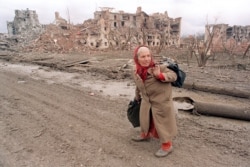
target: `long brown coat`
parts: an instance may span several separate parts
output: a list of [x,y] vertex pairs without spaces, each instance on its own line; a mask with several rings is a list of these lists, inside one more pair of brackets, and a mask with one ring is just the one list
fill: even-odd
[[175,112],[173,103],[172,98],[172,87],[171,82],[176,80],[177,76],[172,70],[168,69],[165,65],[161,65],[160,70],[163,74],[165,78],[165,81],[161,81],[154,77],[153,73],[151,68],[148,71],[147,79],[143,82],[139,75],[134,71],[134,75],[133,75],[136,86],[135,95],[137,99],[142,98],[140,112],[140,125],[142,133],[148,133],[150,125],[150,107],[152,111],[153,120],[160,140],[163,143],[171,141],[177,133],[177,128],[176,123]]

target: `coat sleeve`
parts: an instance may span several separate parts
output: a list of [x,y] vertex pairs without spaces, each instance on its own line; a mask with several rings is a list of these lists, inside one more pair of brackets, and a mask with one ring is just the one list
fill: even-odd
[[[138,101],[142,100],[141,99],[141,94],[139,89],[136,85],[135,90],[135,95],[134,99]],[[136,80],[136,77],[138,77],[135,70],[135,66],[134,66],[132,74],[134,80]]]
[[135,100],[140,101],[141,98],[140,91],[136,85],[135,92]]
[[177,76],[175,72],[168,68],[164,65],[161,65],[160,68],[161,72],[164,77],[164,80],[160,80],[163,82],[173,82],[177,80]]

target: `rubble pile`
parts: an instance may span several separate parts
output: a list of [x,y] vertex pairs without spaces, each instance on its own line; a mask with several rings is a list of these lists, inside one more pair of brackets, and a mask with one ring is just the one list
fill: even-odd
[[248,52],[250,47],[249,38],[249,26],[242,27],[236,26],[231,27],[226,24],[214,25],[207,25],[204,40],[203,39],[198,43],[196,38],[192,38],[186,43],[181,43],[181,39],[180,34],[182,17],[174,18],[169,17],[167,11],[164,13],[156,13],[149,15],[143,11],[140,6],[137,8],[136,13],[127,13],[122,11],[118,12],[113,12],[113,8],[104,7],[99,11],[94,11],[94,19],[88,19],[81,24],[75,25],[71,24],[69,20],[64,19],[60,16],[59,12],[55,12],[55,19],[52,24],[44,25],[40,24],[38,18],[36,11],[27,9],[28,10],[15,10],[15,16],[13,21],[7,23],[8,31],[8,36],[3,41],[0,37],[0,50],[7,50],[11,49],[24,52],[64,53],[104,50],[131,50],[136,46],[144,44],[150,47],[158,53],[163,49],[171,50],[171,48],[180,49],[186,49],[190,46],[201,47],[197,45],[202,45],[209,39],[211,34],[207,30],[213,29],[212,42],[210,46],[210,53],[226,52],[231,55],[236,54],[240,54],[245,56]]
[[35,10],[15,10],[15,19],[7,24],[9,36],[13,37],[17,39],[16,44],[21,51],[30,52],[35,51],[64,53],[69,52],[81,52],[87,50],[130,50],[135,45],[147,44],[148,46],[157,48],[161,45],[163,46],[160,47],[179,46],[180,38],[180,32],[181,18],[170,18],[166,12],[163,14],[156,13],[152,15],[149,15],[142,11],[141,7],[137,7],[136,13],[127,13],[122,11],[114,12],[112,8],[103,7],[100,11],[94,11],[94,19],[85,20],[82,25],[72,25],[69,20],[64,19],[60,16],[59,12],[55,12],[55,19],[51,25],[43,25],[39,23],[38,15]]
[[70,25],[68,29],[65,29],[59,26],[53,25],[55,24],[51,24],[46,26],[46,28],[45,32],[41,34],[38,38],[34,40],[28,45],[23,48],[22,51],[27,52],[42,52],[49,53],[47,52],[54,53],[64,53],[73,52],[84,51],[88,48],[85,45],[84,40],[79,32],[80,32],[81,28],[81,26],[71,26]]

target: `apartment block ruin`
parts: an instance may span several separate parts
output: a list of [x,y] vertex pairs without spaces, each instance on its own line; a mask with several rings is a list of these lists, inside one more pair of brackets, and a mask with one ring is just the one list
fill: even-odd
[[102,50],[106,49],[113,50],[132,49],[133,46],[142,45],[142,44],[147,45],[152,48],[179,47],[180,45],[181,23],[182,18],[170,18],[167,12],[163,13],[156,13],[149,15],[142,11],[141,7],[137,8],[136,13],[127,13],[123,11],[116,11],[112,8],[106,7],[101,7],[99,11],[98,10],[94,12],[94,18],[86,20],[81,24],[73,25],[68,22],[60,16],[59,12],[55,12],[55,20],[50,25],[42,25],[39,23],[38,16],[35,11],[27,9],[28,10],[15,10],[15,17],[13,22],[7,22],[8,35],[17,42],[22,45],[23,50],[30,51],[60,52],[83,51],[90,49],[93,50]]
[[170,18],[167,12],[163,13],[156,13],[149,15],[142,11],[141,7],[137,7],[136,13],[133,14],[124,12],[124,11],[113,12],[113,8],[106,7],[102,7],[100,11],[94,12],[94,19],[88,20],[84,22],[85,28],[81,32],[87,36],[87,43],[89,47],[94,48],[99,48],[103,49],[108,48],[118,48],[122,49],[135,45],[145,44],[151,47],[168,47],[172,46],[179,47],[180,43],[181,23],[181,17],[177,18]]
[[227,50],[239,52],[244,52],[245,48],[250,44],[250,25],[246,26],[241,26],[233,25],[235,26],[230,26],[227,24],[209,24],[211,25],[206,25],[205,30],[206,28],[205,35],[205,41],[209,40],[211,36],[211,32],[213,32],[212,47],[213,51],[217,52],[220,51]]
[[7,26],[8,34],[10,37],[18,36],[19,41],[22,38],[26,40],[34,39],[35,38],[44,31],[44,26],[39,23],[38,16],[36,12],[37,11],[27,9],[25,10],[15,10],[15,16],[13,21],[11,22],[7,22]]

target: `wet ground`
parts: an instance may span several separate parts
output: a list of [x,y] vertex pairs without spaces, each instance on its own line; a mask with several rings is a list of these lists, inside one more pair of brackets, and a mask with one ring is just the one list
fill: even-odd
[[[1,143],[0,150],[0,166],[8,167],[31,166],[104,166],[141,166],[145,167],[170,165],[174,167],[185,166],[201,166],[232,167],[236,166],[247,167],[249,163],[250,151],[250,127],[248,121],[201,115],[197,116],[185,111],[179,111],[176,116],[178,125],[178,135],[174,140],[174,152],[164,159],[158,159],[152,155],[159,149],[159,141],[154,139],[146,143],[132,143],[131,137],[138,134],[139,129],[132,127],[126,117],[126,108],[129,100],[133,97],[134,85],[130,77],[121,78],[128,70],[119,75],[119,69],[125,64],[129,64],[130,59],[119,57],[120,61],[111,59],[107,60],[99,57],[87,57],[90,63],[77,65],[65,68],[62,64],[86,59],[86,57],[72,57],[68,59],[61,55],[46,55],[51,58],[42,60],[40,55],[29,56],[20,55],[14,59],[10,55],[11,61],[1,60],[0,67],[0,97],[1,101],[0,110],[0,139]],[[197,100],[232,104],[240,106],[249,106],[249,99],[179,88],[174,88],[173,93],[174,97],[187,96]],[[218,73],[212,73],[211,69],[201,69],[197,68],[195,73],[188,69],[188,74],[201,74],[197,79],[201,82],[205,75],[216,76]],[[246,71],[242,71],[244,76],[243,81],[249,79]],[[234,79],[226,71],[219,73]],[[207,80],[217,80],[208,76]],[[182,68],[190,68],[184,64]],[[37,65],[37,61],[44,64]],[[59,68],[54,68],[56,64]],[[194,75],[188,79],[194,78]]]

